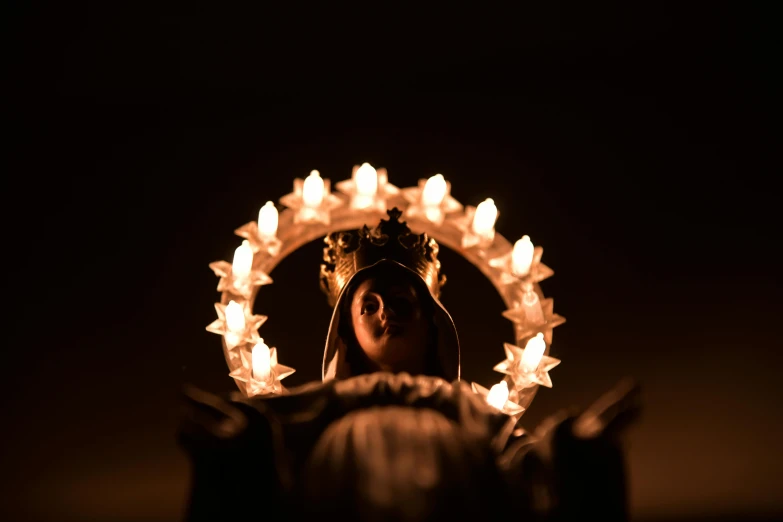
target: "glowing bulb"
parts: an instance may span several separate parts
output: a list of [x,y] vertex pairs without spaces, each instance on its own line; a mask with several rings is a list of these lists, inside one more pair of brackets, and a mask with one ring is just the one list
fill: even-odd
[[240,334],[244,332],[246,326],[245,319],[244,309],[242,305],[232,300],[228,304],[226,307],[225,314],[226,326],[229,332],[236,334]]
[[494,225],[498,214],[497,209],[492,198],[488,198],[478,205],[475,212],[472,225],[473,232],[477,235],[486,238],[490,236],[494,228]]
[[509,390],[507,383],[502,381],[492,386],[487,395],[486,400],[489,405],[499,410],[502,410],[508,400]]
[[426,207],[436,207],[441,205],[446,194],[447,188],[446,182],[442,174],[436,174],[428,179],[426,182],[422,192],[422,204]]
[[302,192],[302,197],[304,205],[308,207],[312,207],[316,208],[320,206],[324,199],[325,187],[324,182],[317,170],[313,170],[304,181]]
[[271,373],[271,355],[269,347],[264,342],[262,338],[252,347],[251,359],[253,378],[258,381],[267,381]]
[[232,264],[232,275],[235,281],[244,281],[250,274],[252,269],[253,255],[252,249],[248,241],[244,240],[240,246],[235,251]]
[[527,371],[532,372],[536,370],[541,360],[546,348],[546,344],[543,337],[543,333],[539,333],[527,342],[520,362],[523,368]]
[[357,170],[354,176],[354,180],[356,188],[357,194],[361,196],[372,196],[376,194],[378,189],[378,175],[376,169],[372,167],[369,163],[363,163]]
[[525,276],[529,274],[532,265],[534,252],[534,247],[528,235],[525,235],[515,243],[512,252],[512,273],[518,276]]
[[527,324],[534,325],[540,324],[545,322],[543,311],[538,294],[532,289],[532,284],[530,287],[526,289],[522,296],[522,303],[526,321]]
[[265,205],[260,209],[257,223],[259,235],[262,239],[271,239],[275,237],[278,228],[279,218],[278,211],[272,201],[267,201]]

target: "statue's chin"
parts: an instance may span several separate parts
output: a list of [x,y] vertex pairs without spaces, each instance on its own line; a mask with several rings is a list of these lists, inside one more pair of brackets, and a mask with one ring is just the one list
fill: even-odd
[[379,351],[370,358],[381,370],[388,371],[393,373],[406,372],[413,374],[423,373],[424,365],[424,360],[423,355],[425,348],[417,346],[418,343],[413,343],[409,340],[401,336],[390,336],[383,345]]

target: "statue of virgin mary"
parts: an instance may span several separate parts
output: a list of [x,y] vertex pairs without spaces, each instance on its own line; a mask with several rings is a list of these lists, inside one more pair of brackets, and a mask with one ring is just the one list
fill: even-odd
[[419,521],[444,518],[467,519],[573,520],[577,516],[597,516],[607,520],[627,520],[623,454],[616,436],[637,411],[635,386],[622,384],[582,413],[556,415],[532,433],[521,428],[515,419],[492,407],[460,379],[460,347],[455,323],[439,299],[444,281],[436,242],[425,234],[413,234],[394,209],[374,227],[327,235],[319,281],[333,311],[323,358],[322,381],[288,389],[282,395],[225,398],[192,388],[185,391],[187,409],[178,439],[192,462],[190,496],[185,516],[188,521],[301,519],[310,515],[341,520]]

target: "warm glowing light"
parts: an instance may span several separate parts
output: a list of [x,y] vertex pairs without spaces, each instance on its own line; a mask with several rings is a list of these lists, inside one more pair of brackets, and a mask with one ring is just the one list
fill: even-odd
[[489,405],[499,410],[502,410],[508,400],[509,392],[508,384],[504,380],[492,386],[487,395],[486,400]]
[[526,345],[522,355],[521,364],[524,369],[531,372],[535,371],[540,363],[546,348],[546,344],[543,337],[543,333],[539,333],[537,335],[529,340]]
[[235,251],[232,264],[232,275],[235,281],[242,281],[247,279],[251,272],[253,259],[253,252],[248,240],[244,240],[240,246]]
[[493,231],[498,212],[496,207],[492,198],[488,198],[478,205],[475,212],[472,225],[473,232],[477,235],[483,237],[489,237]]
[[324,182],[317,170],[313,170],[305,180],[304,180],[302,192],[302,199],[305,206],[314,208],[318,207],[322,204],[325,194],[325,187]]
[[252,347],[251,358],[253,378],[258,381],[264,381],[268,380],[271,372],[271,353],[269,347],[264,342],[262,338]]
[[356,191],[359,196],[373,196],[377,193],[379,181],[377,171],[368,163],[363,163],[357,170],[354,176],[354,179]]
[[436,174],[427,180],[422,192],[422,204],[426,207],[436,207],[441,205],[446,194],[447,188],[446,182],[442,174]]
[[275,237],[278,228],[279,220],[279,213],[272,201],[267,201],[265,205],[260,209],[257,223],[259,235],[262,239],[271,239]]
[[526,323],[530,325],[536,324],[540,324],[545,322],[543,311],[538,294],[533,289],[531,284],[522,294],[522,306]]
[[225,312],[226,326],[229,332],[237,334],[243,333],[246,327],[244,309],[242,305],[232,300],[227,304]]
[[525,276],[529,274],[533,259],[534,251],[534,247],[528,235],[525,235],[515,243],[512,252],[512,272],[518,276]]
[[[559,364],[559,360],[549,356],[553,328],[566,321],[554,312],[552,299],[546,299],[537,284],[554,273],[541,261],[543,248],[532,243],[530,236],[524,235],[511,246],[496,230],[500,210],[491,197],[480,201],[474,192],[472,206],[464,206],[451,195],[452,184],[439,172],[421,178],[414,187],[399,188],[388,182],[387,169],[356,161],[349,177],[332,186],[330,178],[322,178],[318,170],[302,171],[293,181],[293,190],[278,200],[259,201],[257,221],[249,221],[235,232],[243,240],[233,253],[233,258],[212,262],[209,266],[220,279],[217,289],[223,295],[214,305],[218,317],[206,327],[207,331],[219,335],[231,376],[246,396],[287,393],[279,381],[295,370],[277,363],[278,351],[259,339],[259,329],[268,317],[252,313],[258,288],[273,282],[268,273],[285,257],[313,238],[372,224],[379,214],[388,213],[393,222],[403,217],[426,229],[428,235],[438,235],[438,242],[453,248],[488,277],[509,307],[502,315],[514,323],[515,344],[504,343],[505,359],[492,368],[506,379],[487,389],[473,382],[473,391],[495,409],[512,416],[522,412],[532,399],[535,386],[553,387],[547,371]],[[328,368],[323,378],[332,376]]]

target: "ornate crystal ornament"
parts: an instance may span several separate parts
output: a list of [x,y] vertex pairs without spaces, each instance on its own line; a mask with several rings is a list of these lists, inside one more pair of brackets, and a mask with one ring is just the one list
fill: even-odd
[[259,289],[272,282],[271,272],[287,255],[313,240],[324,238],[326,248],[321,269],[321,286],[333,305],[351,275],[381,258],[391,258],[420,275],[436,299],[446,279],[440,274],[439,247],[444,246],[457,252],[481,271],[498,291],[507,308],[502,314],[513,323],[514,342],[504,344],[505,359],[493,368],[506,376],[489,389],[473,382],[472,389],[498,409],[511,416],[520,416],[532,401],[539,386],[552,387],[549,371],[561,362],[550,355],[553,329],[566,321],[553,311],[553,300],[544,296],[538,284],[555,273],[541,262],[543,247],[534,244],[529,236],[523,236],[512,245],[495,228],[500,213],[491,197],[473,206],[464,206],[451,196],[451,184],[440,174],[419,181],[418,186],[400,189],[389,183],[387,171],[364,164],[354,167],[349,179],[336,183],[337,193],[330,192],[331,182],[314,169],[307,177],[295,179],[293,192],[279,199],[284,208],[280,213],[270,200],[259,209],[258,220],[247,223],[234,231],[244,240],[238,247],[233,262],[218,261],[209,265],[220,279],[221,302],[216,304],[218,318],[206,330],[222,336],[224,352],[230,375],[246,396],[287,393],[280,381],[295,370],[278,363],[278,349],[267,347],[258,331],[267,318],[252,312]]

